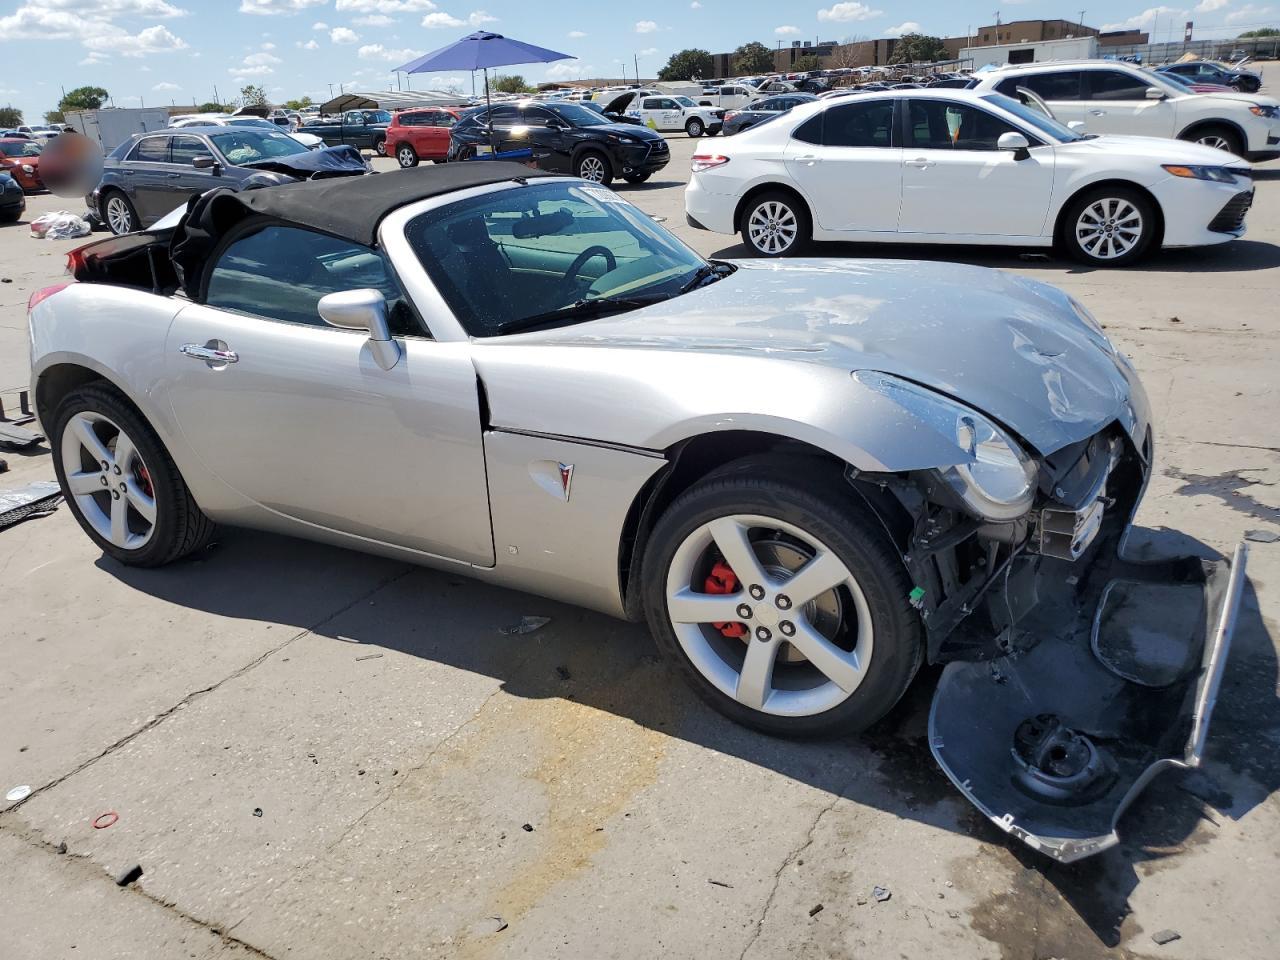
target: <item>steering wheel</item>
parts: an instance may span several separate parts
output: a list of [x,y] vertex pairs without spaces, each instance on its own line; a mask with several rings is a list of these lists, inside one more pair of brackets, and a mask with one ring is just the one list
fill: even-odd
[[611,250],[601,245],[594,245],[587,248],[578,254],[566,271],[563,280],[563,286],[568,289],[572,288],[578,281],[578,274],[589,260],[596,256],[602,256],[606,259],[607,268],[606,273],[615,270],[617,266],[616,258]]

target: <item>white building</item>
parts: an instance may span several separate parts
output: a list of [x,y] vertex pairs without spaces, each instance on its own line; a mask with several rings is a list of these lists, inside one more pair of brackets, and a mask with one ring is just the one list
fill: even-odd
[[971,60],[974,70],[987,65],[1021,64],[1057,60],[1096,59],[1099,55],[1099,44],[1096,36],[1082,36],[1050,41],[1028,42],[961,48],[960,60]]

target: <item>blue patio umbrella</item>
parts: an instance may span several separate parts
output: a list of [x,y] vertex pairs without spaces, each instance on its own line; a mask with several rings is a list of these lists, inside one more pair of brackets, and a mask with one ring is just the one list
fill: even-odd
[[[477,31],[449,45],[428,53],[397,68],[395,72],[425,73],[461,70],[472,72],[477,69],[484,71],[486,106],[491,106],[487,73],[488,68],[519,64],[545,63],[574,58],[570,55],[522,42],[488,31]],[[490,144],[492,149],[492,123],[489,124]]]

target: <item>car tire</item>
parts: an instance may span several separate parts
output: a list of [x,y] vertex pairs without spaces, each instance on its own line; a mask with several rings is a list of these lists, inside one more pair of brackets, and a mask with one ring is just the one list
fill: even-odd
[[687,123],[685,129],[686,134],[692,138],[700,138],[705,133],[705,126],[701,120],[697,118],[692,118]]
[[574,174],[579,178],[605,186],[611,185],[613,174],[609,158],[602,152],[595,150],[584,150],[577,158],[574,163]]
[[373,141],[372,146],[374,153],[378,156],[383,157],[387,156],[386,141],[385,137],[379,137]]
[[720,128],[707,128],[707,137],[714,137],[720,132]]
[[0,213],[0,223],[7,224],[17,223],[20,220],[23,210],[15,210],[17,211]]
[[[209,545],[217,528],[200,509],[154,429],[121,392],[109,384],[96,381],[70,392],[57,406],[51,438],[56,476],[73,515],[84,531],[103,552],[125,565],[144,567],[162,566]],[[117,461],[122,442],[131,448]]]
[[1217,148],[1240,157],[1244,151],[1244,146],[1240,135],[1234,130],[1229,127],[1221,125],[1210,125],[1197,128],[1182,138],[1186,140]]
[[649,180],[651,176],[651,171],[646,172],[628,173],[622,176],[628,183],[635,184],[643,183]]
[[755,196],[743,211],[740,233],[744,244],[756,255],[767,257],[791,256],[803,251],[810,242],[812,227],[808,210],[792,194],[781,191],[768,191]]
[[419,162],[419,158],[415,150],[411,144],[407,143],[401,143],[396,148],[396,158],[398,163],[401,168],[409,168],[417,166]]
[[1146,196],[1135,189],[1121,186],[1111,187],[1104,186],[1081,194],[1069,203],[1063,214],[1061,239],[1068,253],[1076,260],[1095,266],[1120,267],[1130,265],[1144,256],[1155,239],[1158,227],[1155,206]]
[[[912,585],[897,550],[880,525],[838,476],[801,472],[772,460],[751,457],[717,472],[680,495],[661,516],[649,539],[641,569],[645,613],[659,649],[709,705],[738,723],[777,736],[809,736],[863,730],[884,716],[902,696],[924,658],[921,620],[909,600]],[[810,599],[787,599],[787,579],[807,561],[835,571],[836,584]],[[768,581],[759,585],[738,580],[733,565],[743,555],[720,550],[718,537],[727,530],[729,543],[739,542],[745,529],[748,547]],[[768,662],[763,684],[744,681],[743,674],[763,675],[748,664],[754,657],[756,667]],[[725,634],[737,622],[747,629],[746,637]],[[723,579],[722,561],[730,557],[731,580]],[[725,616],[729,621],[693,622],[702,616]],[[841,684],[830,678],[818,664],[842,677]],[[704,597],[718,606],[700,610]],[[721,577],[714,592],[709,577]]]
[[117,188],[107,191],[101,201],[102,213],[102,220],[113,234],[119,236],[141,229],[141,225],[135,208],[125,193]]

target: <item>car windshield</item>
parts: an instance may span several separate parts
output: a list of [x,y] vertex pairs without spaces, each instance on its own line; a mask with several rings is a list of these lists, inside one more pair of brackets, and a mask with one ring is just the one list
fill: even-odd
[[608,123],[608,120],[590,109],[577,104],[560,102],[543,104],[544,107],[557,115],[575,127],[582,127],[602,125]]
[[307,153],[307,148],[288,135],[272,131],[251,129],[228,130],[210,134],[210,138],[228,162],[234,165],[241,165],[279,157]]
[[225,124],[233,126],[252,127],[262,129],[273,130],[277,130],[277,125],[270,121],[262,118],[249,118],[238,118],[227,120]]
[[[533,182],[450,203],[422,214],[408,224],[406,236],[426,271],[470,336],[491,337],[552,313],[548,324],[585,321],[600,315],[679,295],[713,270],[708,263],[651,218],[608,188],[560,179],[549,182]],[[610,306],[609,297],[625,302]]]
[[363,115],[365,122],[372,124],[385,123],[389,124],[391,121],[391,114],[387,111],[378,110],[380,111],[366,111]]
[[9,157],[29,157],[40,156],[43,146],[39,141],[0,141],[0,152]]
[[1051,138],[1063,143],[1072,143],[1086,138],[1076,133],[1055,119],[1047,116],[1039,110],[1002,94],[989,94],[982,96],[984,100],[1007,111]]
[[688,97],[684,96],[677,96],[673,98],[676,102],[685,107],[695,107],[698,105]]

